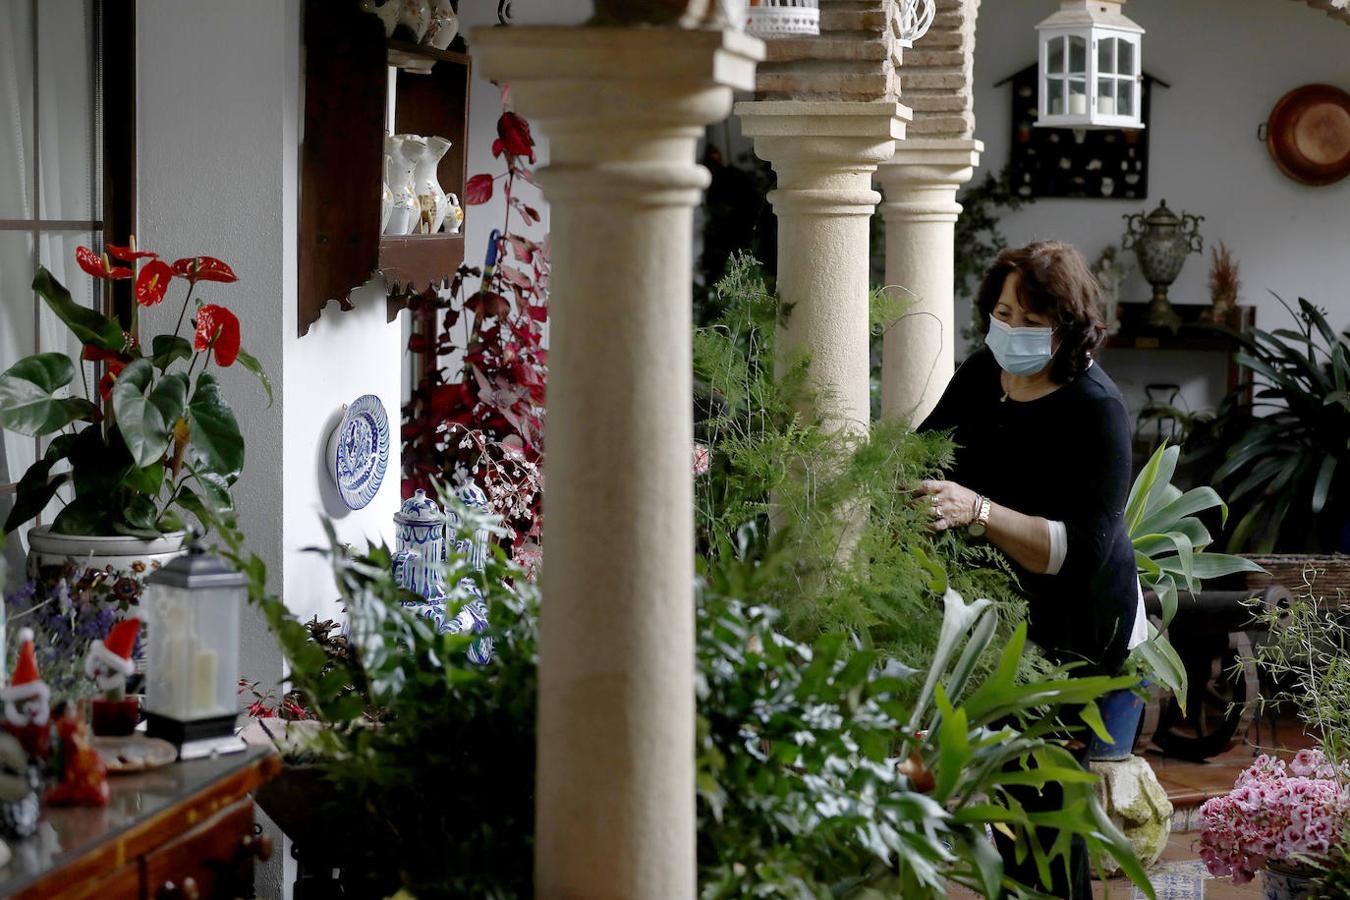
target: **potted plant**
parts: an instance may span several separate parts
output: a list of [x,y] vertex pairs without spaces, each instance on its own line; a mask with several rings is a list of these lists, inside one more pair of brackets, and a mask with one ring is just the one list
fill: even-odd
[[[1148,638],[1133,650],[1126,666],[1139,674],[1142,687],[1154,682],[1169,690],[1183,711],[1187,708],[1188,680],[1184,664],[1164,633],[1177,612],[1179,587],[1195,594],[1204,581],[1243,572],[1262,571],[1257,564],[1243,557],[1206,551],[1214,540],[1198,515],[1216,507],[1226,519],[1227,507],[1214,489],[1205,485],[1183,492],[1172,483],[1180,452],[1179,446],[1160,445],[1136,478],[1126,503],[1125,522],[1135,550],[1141,586],[1156,593],[1161,607],[1162,629],[1148,622]],[[1139,691],[1128,689],[1106,697],[1100,705],[1105,725],[1113,741],[1095,741],[1089,755],[1094,759],[1120,759],[1130,755],[1145,706]]]
[[[102,256],[82,246],[75,253],[80,268],[99,280],[133,280],[135,302],[129,330],[95,310],[78,304],[46,268],[39,268],[32,287],[83,348],[76,358],[57,352],[38,353],[20,360],[0,375],[0,428],[49,440],[46,453],[23,474],[4,531],[8,534],[41,514],[55,497],[63,504],[51,523],[29,533],[30,569],[75,558],[94,568],[143,571],[180,552],[189,514],[206,524],[205,510],[232,510],[231,489],[244,464],[244,446],[234,414],[222,397],[216,371],[238,364],[258,376],[271,399],[271,387],[258,361],[240,348],[240,320],[224,306],[195,299],[201,285],[230,283],[238,280],[228,264],[205,255],[169,262],[136,247],[134,237],[129,247],[110,246]],[[186,287],[174,332],[154,336],[147,346],[137,329],[139,309],[160,304],[176,282]],[[85,363],[101,366],[102,376],[91,384]]]
[[1230,876],[1236,885],[1251,881],[1259,871],[1263,877],[1266,898],[1270,900],[1304,900],[1314,880],[1332,867],[1350,818],[1350,792],[1346,788],[1347,769],[1330,764],[1321,749],[1302,750],[1289,762],[1262,754],[1238,778],[1229,794],[1206,801],[1200,809],[1200,856],[1212,876]]
[[[1281,300],[1295,321],[1295,328],[1269,332],[1254,328],[1233,335],[1242,347],[1236,362],[1260,383],[1245,385],[1225,400],[1211,424],[1193,433],[1193,445],[1205,456],[1223,454],[1214,475],[1214,482],[1231,486],[1228,500],[1242,511],[1228,539],[1228,550],[1260,554],[1346,551],[1350,546],[1350,520],[1345,513],[1350,466],[1343,465],[1350,454],[1350,344],[1332,328],[1322,310],[1300,297],[1297,311]],[[1301,583],[1281,581],[1295,590]]]

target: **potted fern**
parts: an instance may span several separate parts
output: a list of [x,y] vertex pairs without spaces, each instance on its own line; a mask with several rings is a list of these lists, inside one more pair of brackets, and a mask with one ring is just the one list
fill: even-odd
[[[50,351],[25,357],[0,374],[0,428],[47,440],[47,450],[23,475],[3,531],[10,534],[42,514],[55,498],[62,506],[50,523],[29,533],[30,569],[75,558],[92,567],[140,572],[180,553],[190,514],[206,525],[206,510],[226,511],[232,508],[230,489],[244,466],[244,444],[233,412],[222,396],[216,372],[238,365],[258,376],[270,398],[271,387],[258,361],[240,348],[240,321],[227,307],[201,301],[198,290],[238,280],[228,264],[209,256],[188,257],[169,264],[152,252],[137,249],[134,238],[128,247],[109,246],[102,256],[83,246],[76,250],[76,261],[85,272],[99,280],[131,280],[135,299],[130,330],[93,309],[80,305],[47,268],[39,267],[32,287],[82,347],[76,355]],[[147,347],[138,329],[139,310],[160,304],[176,282],[186,287],[174,332],[154,336]],[[91,381],[86,363],[101,368]]]

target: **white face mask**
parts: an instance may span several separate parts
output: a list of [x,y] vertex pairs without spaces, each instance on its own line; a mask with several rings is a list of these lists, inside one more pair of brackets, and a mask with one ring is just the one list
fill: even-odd
[[985,341],[1001,368],[1010,374],[1025,376],[1036,374],[1045,368],[1053,357],[1052,337],[1054,329],[1050,327],[1021,327],[1015,328],[996,318],[991,318],[989,331]]

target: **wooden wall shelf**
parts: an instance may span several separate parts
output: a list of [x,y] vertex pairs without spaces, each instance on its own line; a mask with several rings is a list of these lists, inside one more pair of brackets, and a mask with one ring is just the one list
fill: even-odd
[[344,310],[352,309],[351,291],[382,274],[391,289],[387,304],[389,322],[407,305],[408,296],[433,290],[452,277],[464,257],[462,233],[387,238],[379,232],[390,65],[395,65],[393,131],[448,138],[452,145],[437,167],[440,186],[462,200],[466,175],[471,63],[467,54],[386,39],[379,19],[361,11],[355,2],[335,4],[326,0],[305,0],[305,117],[302,149],[298,334],[303,336],[332,300]]
[[[1205,318],[1211,308],[1208,304],[1172,304],[1181,321],[1178,331],[1148,326],[1148,303],[1121,303],[1117,309],[1121,326],[1119,332],[1109,337],[1105,345],[1107,349],[1159,350],[1226,354],[1228,366],[1227,382],[1229,390],[1236,388],[1241,380],[1241,372],[1236,363],[1236,354],[1241,348],[1237,342]],[[1255,307],[1240,304],[1234,308],[1227,321],[1219,324],[1234,331],[1241,331],[1255,325]]]

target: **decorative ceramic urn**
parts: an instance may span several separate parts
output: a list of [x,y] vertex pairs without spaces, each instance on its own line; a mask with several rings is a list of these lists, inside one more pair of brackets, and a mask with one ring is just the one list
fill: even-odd
[[446,558],[445,516],[437,503],[421,490],[417,490],[414,495],[403,503],[399,513],[395,515],[396,533],[396,552],[394,558],[394,573],[399,585],[433,602],[443,602],[445,594],[444,575],[442,565]]
[[1197,228],[1204,217],[1183,213],[1179,215],[1171,210],[1164,199],[1160,206],[1146,216],[1137,213],[1124,216],[1127,226],[1122,243],[1122,249],[1134,249],[1141,272],[1154,289],[1149,314],[1149,326],[1176,329],[1181,322],[1168,300],[1168,289],[1178,276],[1189,253],[1200,253],[1204,242]]

